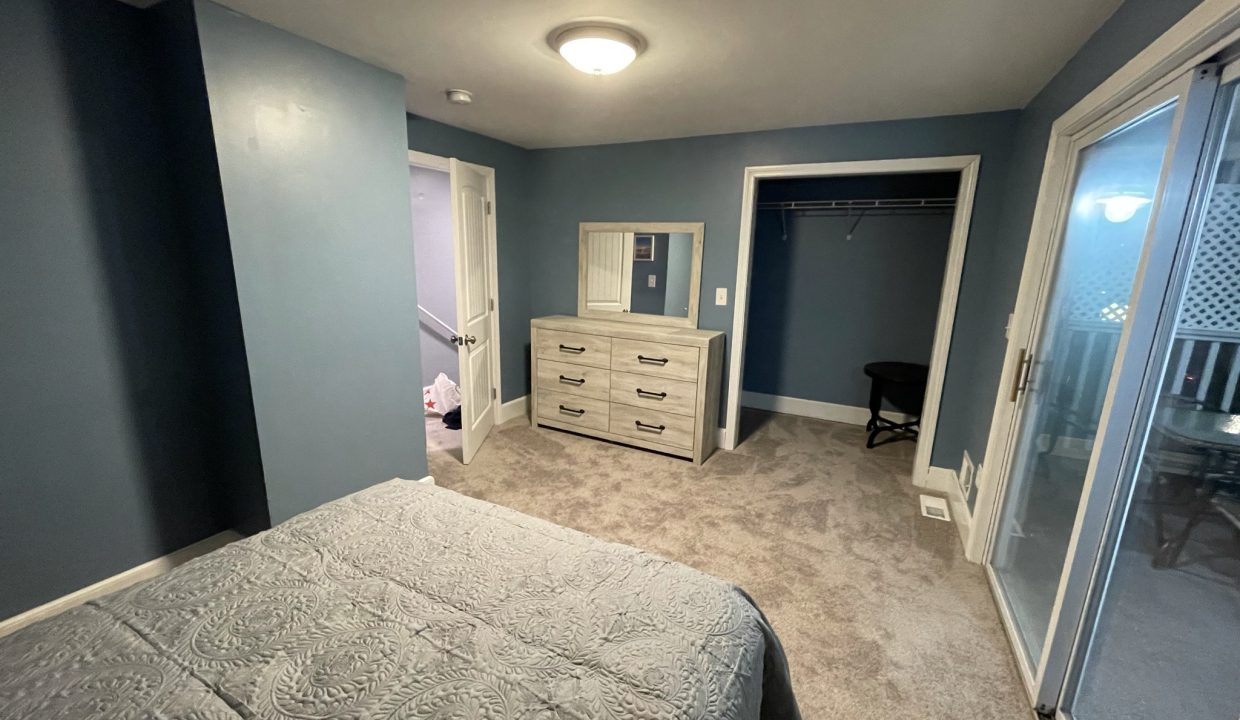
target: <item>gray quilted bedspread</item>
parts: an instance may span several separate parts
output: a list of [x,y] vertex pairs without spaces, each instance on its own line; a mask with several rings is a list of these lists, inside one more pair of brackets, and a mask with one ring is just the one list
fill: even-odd
[[394,479],[299,516],[266,532],[218,550],[155,579],[0,638],[0,718],[183,718],[187,719],[284,718],[307,720],[380,718],[493,719],[721,719],[798,717],[780,645],[762,616],[741,590],[690,568],[433,486]]

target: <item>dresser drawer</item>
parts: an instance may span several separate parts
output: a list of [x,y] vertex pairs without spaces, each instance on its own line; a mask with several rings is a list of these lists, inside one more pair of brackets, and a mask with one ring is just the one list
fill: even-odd
[[583,428],[604,431],[609,430],[609,405],[608,401],[550,391],[540,390],[538,394],[537,416],[542,419],[579,426]]
[[613,338],[611,349],[611,366],[612,370],[685,380],[696,381],[698,374],[699,349],[695,347]]
[[541,329],[537,330],[537,354],[539,358],[561,361],[604,368],[610,367],[611,348],[613,340],[608,337],[552,330]]
[[610,412],[610,433],[635,438],[680,448],[693,449],[695,420],[691,417],[615,403],[611,403]]
[[602,400],[609,400],[610,372],[606,369],[542,359],[538,359],[538,387],[540,391],[560,392]]
[[612,371],[610,379],[610,398],[612,402],[682,415],[695,416],[697,393],[697,385],[693,382],[637,374]]

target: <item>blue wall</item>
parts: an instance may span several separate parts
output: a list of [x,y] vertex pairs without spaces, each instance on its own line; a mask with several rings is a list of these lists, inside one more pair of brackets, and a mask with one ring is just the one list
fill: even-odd
[[156,88],[161,94],[162,122],[166,138],[176,138],[160,149],[168,166],[173,209],[177,217],[179,242],[188,249],[188,260],[193,270],[186,285],[195,296],[194,335],[201,347],[195,355],[198,377],[209,389],[199,393],[195,402],[207,419],[202,436],[213,464],[212,488],[216,503],[235,529],[250,533],[270,527],[264,480],[230,246],[193,5],[190,0],[166,0],[146,13],[158,77]]
[[[533,189],[529,233],[525,236],[536,272],[530,278],[530,311],[533,316],[576,312],[577,223],[584,221],[705,221],[704,255],[699,326],[731,333],[738,245],[742,174],[745,166],[970,154],[982,155],[980,179],[956,322],[955,351],[949,360],[934,462],[950,467],[958,465],[965,441],[963,416],[975,384],[965,360],[976,343],[1002,339],[1003,320],[995,327],[985,279],[993,270],[993,246],[1002,221],[1001,202],[1019,112],[1012,112],[803,128],[587,147],[531,151],[530,183]],[[714,289],[728,288],[729,306],[714,306]]]
[[421,410],[415,279],[405,143],[404,84],[400,77],[205,1],[195,6],[248,361],[270,513],[275,523],[347,493],[396,476],[416,478],[426,474],[424,426]]
[[10,616],[232,526],[228,500],[214,492],[219,469],[209,436],[212,410],[201,400],[214,392],[212,376],[202,371],[212,349],[200,339],[194,262],[176,208],[159,96],[158,55],[149,43],[145,13],[111,0],[45,0],[0,3],[0,45],[6,52],[0,67],[0,230],[5,258],[0,264],[0,578],[0,617]]
[[501,356],[501,399],[505,401],[516,399],[529,393],[529,344],[530,296],[539,290],[534,280],[543,274],[531,265],[532,233],[529,223],[529,207],[531,200],[528,169],[530,151],[484,136],[409,114],[407,118],[407,148],[445,157],[451,157],[493,168],[496,174],[496,198],[494,210],[496,216]]
[[[630,312],[660,315],[664,312],[666,297],[669,250],[669,234],[663,233],[653,235],[653,258],[649,261],[631,261],[633,269],[630,286]],[[654,275],[657,281],[654,288],[649,287],[649,275]]]
[[865,363],[884,360],[929,364],[952,223],[951,214],[854,217],[816,217],[789,213],[784,221],[779,211],[759,211],[755,231],[743,390],[859,407],[868,406],[870,380],[862,373]]

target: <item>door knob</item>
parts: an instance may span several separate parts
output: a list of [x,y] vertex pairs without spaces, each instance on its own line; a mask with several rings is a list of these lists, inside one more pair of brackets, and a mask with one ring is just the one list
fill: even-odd
[[475,336],[470,335],[466,335],[464,338],[463,343],[466,345],[474,344],[477,341]]

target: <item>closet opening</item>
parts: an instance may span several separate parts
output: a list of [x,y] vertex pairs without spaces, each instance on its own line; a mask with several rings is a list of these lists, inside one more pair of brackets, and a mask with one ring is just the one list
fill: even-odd
[[954,320],[979,157],[958,157],[747,168],[746,172],[724,446],[734,448],[771,417],[769,411],[856,425],[855,440],[866,452],[909,459],[914,483],[947,493],[955,511],[963,511],[967,491],[953,485],[949,471],[932,472],[930,462]]
[[447,158],[410,151],[409,186],[417,293],[417,306],[421,375],[428,457],[447,456],[468,465],[499,418],[499,346],[493,170]]

